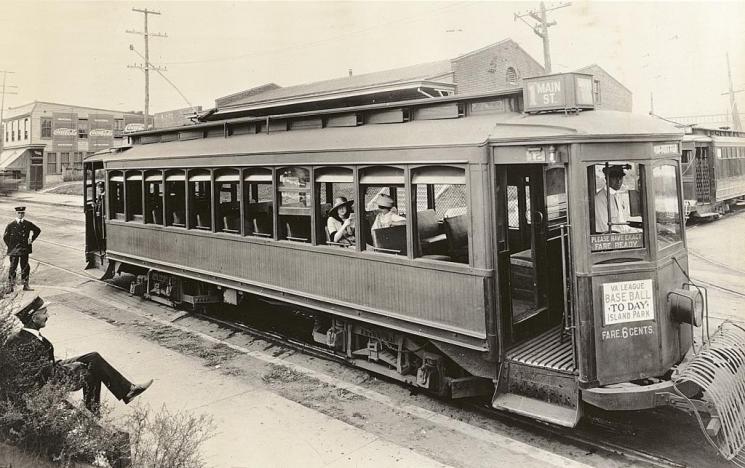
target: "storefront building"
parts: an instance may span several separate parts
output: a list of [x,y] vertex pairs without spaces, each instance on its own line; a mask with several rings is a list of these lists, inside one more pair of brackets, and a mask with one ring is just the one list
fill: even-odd
[[45,184],[75,179],[82,168],[83,158],[92,153],[115,146],[121,146],[126,140],[124,133],[127,128],[137,127],[141,129],[144,121],[142,113],[126,112],[35,101],[34,102],[6,110],[2,126],[3,147],[0,156],[0,171],[21,179],[27,188],[36,190],[43,188]]

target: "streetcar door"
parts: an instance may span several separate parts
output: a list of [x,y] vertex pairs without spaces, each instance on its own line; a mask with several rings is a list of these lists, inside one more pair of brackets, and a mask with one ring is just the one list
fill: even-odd
[[500,189],[497,194],[501,229],[498,229],[498,256],[502,310],[508,313],[502,313],[504,337],[507,344],[531,335],[547,327],[548,303],[549,292],[547,285],[548,260],[547,243],[548,238],[546,201],[544,194],[544,170],[542,165],[508,165],[497,167],[497,175]]

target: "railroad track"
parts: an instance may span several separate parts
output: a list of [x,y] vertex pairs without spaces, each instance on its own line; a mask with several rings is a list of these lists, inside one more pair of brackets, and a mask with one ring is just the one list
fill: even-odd
[[[656,454],[592,437],[591,435],[566,428],[554,426],[517,415],[498,411],[492,408],[488,401],[464,404],[453,401],[439,400],[444,404],[456,408],[469,410],[506,424],[518,427],[539,436],[554,440],[592,452],[598,452],[622,457],[633,462],[640,462],[659,467],[681,468],[687,465]],[[321,347],[296,338],[265,330],[245,324],[221,319],[202,313],[190,313],[189,315],[266,341],[279,347],[357,369],[347,359]],[[128,289],[109,281],[104,281],[72,269],[34,258],[32,260],[44,265],[67,272],[90,281],[97,282],[129,294]],[[79,250],[72,246],[47,241],[48,243]],[[396,382],[383,376],[376,376],[388,381]]]

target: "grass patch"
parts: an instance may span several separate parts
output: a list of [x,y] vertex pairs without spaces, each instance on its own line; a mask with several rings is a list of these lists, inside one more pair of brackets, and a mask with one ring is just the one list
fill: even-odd
[[269,369],[262,377],[263,381],[268,384],[281,383],[289,383],[316,380],[309,377],[305,374],[297,371],[289,367],[281,365],[270,364]]

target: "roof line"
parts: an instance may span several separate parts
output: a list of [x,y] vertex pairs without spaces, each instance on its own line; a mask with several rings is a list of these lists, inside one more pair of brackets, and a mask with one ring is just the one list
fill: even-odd
[[575,71],[580,72],[581,72],[586,69],[594,66],[600,69],[607,75],[617,84],[629,92],[633,94],[633,92],[628,88],[624,85],[611,74],[601,66],[597,63],[593,63],[593,64],[588,65],[577,70]]
[[78,108],[95,110],[102,111],[113,112],[125,114],[138,115],[143,115],[137,112],[108,109],[101,108],[88,106],[76,105],[70,105],[56,102],[44,101],[39,101],[35,100],[28,103],[13,107],[9,107],[8,110],[12,110],[21,108],[28,105],[32,105],[32,111],[38,104],[46,104],[55,105],[73,108]]
[[520,44],[509,37],[495,43],[490,44],[473,51],[471,51],[451,59],[451,62],[476,54],[489,49],[496,46],[506,44],[511,42],[518,48],[531,60],[538,66],[545,71],[545,67],[528,53]]

